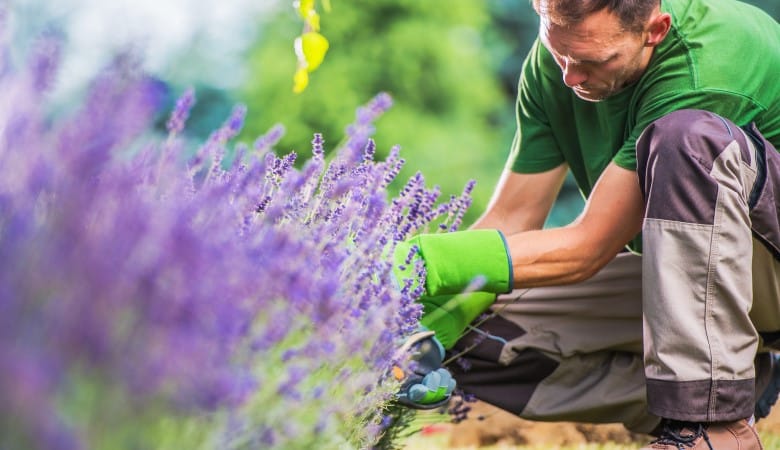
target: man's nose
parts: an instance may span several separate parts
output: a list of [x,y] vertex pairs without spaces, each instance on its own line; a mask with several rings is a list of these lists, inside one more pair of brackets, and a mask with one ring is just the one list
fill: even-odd
[[588,77],[586,71],[574,64],[565,60],[563,66],[563,80],[565,85],[571,88],[582,84],[586,81]]

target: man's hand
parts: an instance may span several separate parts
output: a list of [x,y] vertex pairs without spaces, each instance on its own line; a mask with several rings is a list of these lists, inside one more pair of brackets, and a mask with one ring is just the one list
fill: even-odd
[[433,409],[445,405],[450,399],[456,383],[449,372],[441,366],[444,359],[444,349],[434,336],[434,332],[425,330],[416,333],[410,337],[400,349],[401,353],[411,352],[411,360],[409,369],[405,371],[396,365],[393,369],[393,376],[403,384],[396,396],[398,402],[407,406],[417,409]]
[[421,234],[397,245],[394,254],[394,271],[399,284],[403,285],[406,279],[417,279],[414,270],[416,261],[423,259],[426,271],[425,291],[423,295],[429,297],[458,294],[468,287],[477,277],[482,277],[484,284],[479,290],[496,294],[509,292],[512,288],[512,265],[504,236],[497,230],[469,230],[457,232],[436,234]]
[[435,336],[445,349],[452,348],[469,324],[489,308],[495,302],[496,294],[485,292],[477,291],[460,294],[431,297],[422,297],[417,301],[423,305],[423,313],[420,323],[427,328],[435,331]]
[[[498,230],[474,230],[452,233],[419,235],[396,246],[394,257],[394,274],[401,285],[416,278],[415,267],[417,261],[422,260],[426,270],[426,278],[423,295],[418,301],[424,307],[421,324],[435,332],[435,336],[447,350],[452,347],[469,324],[492,305],[498,293],[508,292],[512,287],[512,268],[503,236]],[[463,293],[479,276],[485,284],[478,287],[479,291]]]
[[[421,323],[430,329],[415,334],[401,347],[402,352],[412,351],[412,363],[409,370],[394,367],[394,377],[403,383],[397,397],[398,402],[418,409],[432,409],[444,405],[449,401],[456,384],[450,373],[441,366],[444,359],[445,349],[452,347],[471,321],[487,309],[494,301],[497,293],[509,292],[512,288],[512,265],[503,235],[498,230],[474,230],[439,234],[422,234],[396,245],[394,256],[394,274],[399,285],[414,289],[418,286],[416,268],[419,262],[424,263],[426,274],[423,294],[419,301],[424,307]],[[461,293],[477,279],[484,281],[479,292]]]

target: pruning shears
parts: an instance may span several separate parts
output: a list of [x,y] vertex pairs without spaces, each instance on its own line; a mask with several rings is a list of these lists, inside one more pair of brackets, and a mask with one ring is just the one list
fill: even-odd
[[456,382],[448,370],[442,367],[445,355],[445,350],[441,343],[436,339],[434,331],[424,330],[415,333],[409,337],[399,349],[399,354],[411,353],[411,361],[407,371],[396,365],[392,370],[394,378],[402,383],[400,390],[396,395],[396,400],[403,405],[417,409],[434,409],[446,405],[449,401],[456,386]]

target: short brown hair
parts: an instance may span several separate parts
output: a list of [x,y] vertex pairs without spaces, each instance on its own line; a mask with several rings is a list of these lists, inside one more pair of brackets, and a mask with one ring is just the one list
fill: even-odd
[[533,0],[533,7],[540,16],[548,18],[556,25],[569,26],[580,22],[590,14],[606,9],[616,15],[625,29],[631,31],[641,31],[644,22],[649,16],[655,7],[660,6],[660,0]]

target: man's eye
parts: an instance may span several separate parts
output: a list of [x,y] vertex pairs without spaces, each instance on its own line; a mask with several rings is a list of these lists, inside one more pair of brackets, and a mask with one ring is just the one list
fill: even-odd
[[595,65],[603,65],[601,66],[608,64],[613,61],[616,57],[617,56],[612,56],[604,60],[594,62]]

